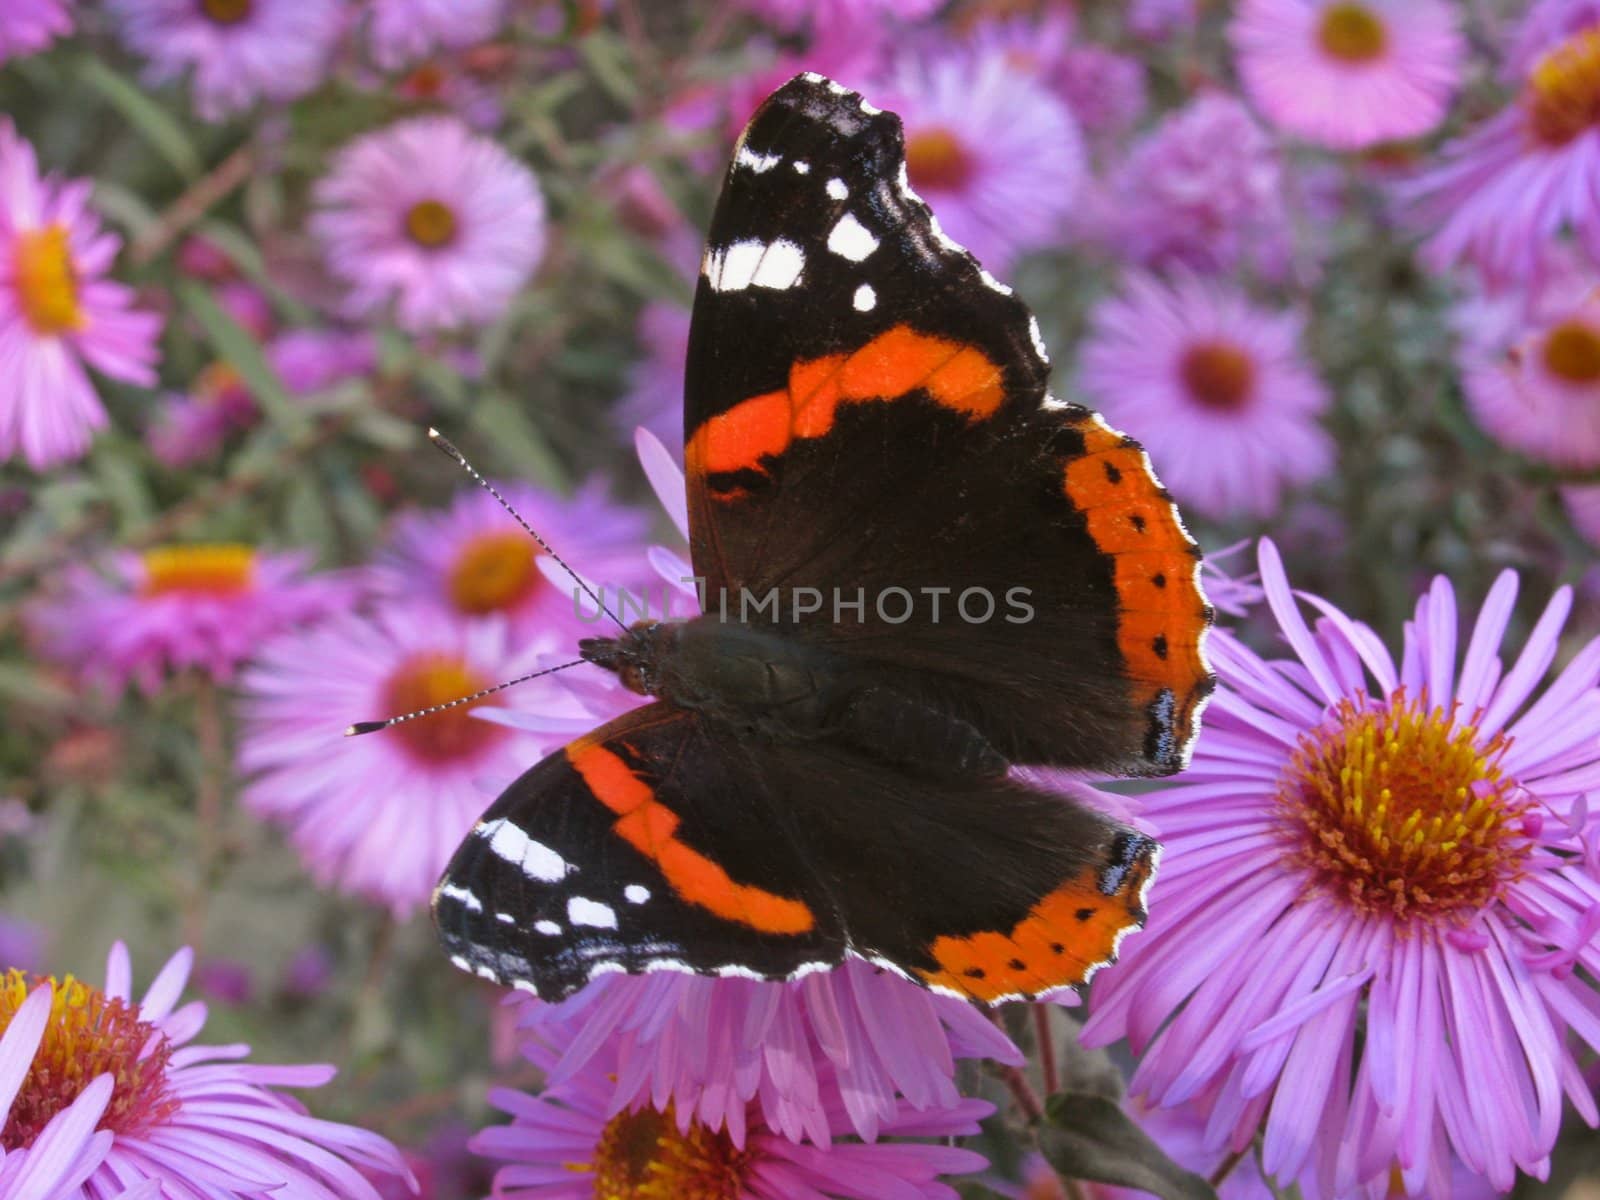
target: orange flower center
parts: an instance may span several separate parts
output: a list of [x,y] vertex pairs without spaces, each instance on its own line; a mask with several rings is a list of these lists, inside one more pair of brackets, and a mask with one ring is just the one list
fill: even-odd
[[[439,652],[423,652],[406,659],[390,676],[383,691],[382,711],[394,716],[443,705],[483,689],[488,682],[458,656]],[[506,729],[469,716],[481,701],[410,719],[392,727],[391,733],[416,759],[429,764],[441,764],[471,757],[506,735]]]
[[178,593],[216,596],[235,595],[249,590],[255,582],[256,554],[251,547],[240,544],[198,544],[158,547],[145,552],[142,558],[145,579],[141,591],[146,596]]
[[16,243],[16,281],[22,311],[35,333],[44,336],[55,336],[81,329],[84,324],[84,315],[80,306],[77,272],[72,258],[66,228],[58,223],[20,234]]
[[1546,335],[1543,350],[1543,361],[1546,368],[1558,378],[1573,384],[1592,384],[1600,380],[1600,333],[1580,320],[1572,319],[1558,325]]
[[524,600],[540,586],[541,578],[536,566],[538,556],[531,539],[518,530],[479,534],[466,543],[449,570],[447,585],[452,602],[457,609],[467,614],[478,615],[510,609]]
[[649,1108],[619,1114],[608,1122],[597,1145],[592,1163],[566,1163],[567,1170],[593,1174],[594,1200],[739,1200],[749,1154],[736,1148],[726,1132],[712,1132],[696,1121],[685,1134],[679,1132],[670,1105],[666,1113]]
[[69,976],[60,981],[31,979],[19,970],[0,973],[0,1031],[4,1031],[34,986],[54,985],[53,1004],[41,1042],[0,1134],[0,1147],[9,1152],[30,1146],[55,1115],[68,1107],[97,1076],[109,1073],[114,1081],[111,1099],[98,1127],[124,1135],[138,1135],[169,1119],[179,1106],[168,1086],[166,1073],[171,1053],[170,1043],[131,1006]]
[[1387,46],[1387,31],[1381,19],[1367,6],[1359,3],[1335,3],[1324,9],[1317,33],[1319,45],[1330,56],[1348,63],[1366,63],[1381,57]]
[[1523,99],[1531,133],[1539,142],[1552,147],[1561,147],[1600,123],[1600,27],[1593,27],[1575,35],[1545,54],[1531,72]]
[[1510,742],[1501,734],[1480,745],[1477,729],[1457,723],[1456,714],[1408,699],[1402,692],[1381,706],[1345,700],[1321,729],[1303,736],[1277,791],[1290,860],[1364,913],[1386,913],[1399,920],[1440,917],[1466,919],[1493,899],[1531,852],[1521,821],[1531,807],[1499,765]]
[[975,165],[971,156],[955,134],[941,126],[915,132],[906,142],[907,172],[913,187],[919,190],[953,190],[961,188],[971,179]]
[[405,217],[406,234],[417,244],[427,249],[439,248],[453,241],[457,233],[457,219],[451,208],[439,201],[430,199],[421,201],[411,206]]
[[1221,341],[1197,343],[1186,351],[1179,365],[1180,376],[1189,395],[1202,407],[1221,412],[1236,412],[1249,401],[1255,376],[1255,363],[1246,351],[1232,343]]
[[254,0],[199,0],[202,14],[215,23],[225,25],[236,24],[248,18],[251,14]]

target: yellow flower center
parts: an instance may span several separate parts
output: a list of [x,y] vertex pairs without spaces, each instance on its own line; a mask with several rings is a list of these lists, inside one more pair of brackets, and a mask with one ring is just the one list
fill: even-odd
[[256,552],[247,545],[224,543],[157,547],[146,552],[142,557],[145,578],[141,593],[148,596],[178,593],[194,595],[225,596],[248,591],[255,582]]
[[457,609],[467,614],[478,615],[510,609],[525,599],[539,587],[541,578],[536,566],[538,556],[531,540],[521,531],[508,531],[480,534],[466,543],[449,570],[447,585],[452,602]]
[[1558,325],[1546,335],[1543,350],[1544,365],[1556,377],[1574,384],[1592,384],[1600,380],[1600,333],[1580,320],[1572,319]]
[[1324,727],[1302,738],[1278,791],[1290,862],[1309,871],[1361,912],[1387,914],[1401,921],[1442,917],[1464,920],[1492,900],[1519,868],[1531,849],[1521,823],[1532,803],[1518,797],[1515,782],[1503,774],[1500,762],[1510,742],[1500,733],[1481,745],[1476,728],[1457,723],[1456,716],[1400,694],[1380,706],[1344,700]]
[[1203,407],[1221,412],[1237,412],[1249,400],[1255,376],[1255,363],[1246,351],[1234,344],[1224,341],[1201,342],[1188,349],[1180,361],[1179,370],[1182,381],[1191,398]]
[[215,23],[225,25],[236,24],[250,17],[253,7],[253,0],[200,0],[200,8],[204,16]]
[[439,201],[430,199],[421,201],[411,206],[405,217],[406,234],[417,244],[429,250],[449,244],[455,238],[457,231],[457,219],[451,208]]
[[1523,99],[1530,131],[1536,140],[1548,146],[1561,147],[1600,123],[1600,25],[1578,33],[1544,55],[1531,72]]
[[1383,56],[1387,43],[1387,31],[1382,21],[1368,6],[1358,3],[1335,3],[1324,9],[1317,34],[1320,47],[1330,56],[1349,63],[1366,63]]
[[594,1200],[739,1200],[749,1154],[736,1148],[726,1132],[713,1132],[696,1121],[686,1134],[679,1132],[670,1105],[665,1113],[649,1108],[619,1114],[608,1122],[599,1141],[592,1163],[567,1163],[567,1170],[593,1173]]
[[917,131],[906,141],[906,156],[907,172],[913,186],[920,190],[953,190],[961,188],[972,176],[975,164],[970,154],[953,132],[940,126]]
[[77,272],[72,257],[66,228],[58,223],[40,229],[21,233],[16,244],[16,277],[21,309],[35,333],[44,336],[55,336],[82,329],[85,317],[80,307]]
[[[439,652],[423,652],[406,659],[390,676],[383,691],[382,710],[389,715],[401,715],[445,704],[484,689],[488,682],[458,656]],[[393,727],[390,733],[416,758],[427,764],[443,764],[472,756],[504,736],[506,729],[469,716],[480,701],[405,721]]]
[[98,1127],[125,1135],[138,1135],[170,1118],[179,1106],[168,1087],[166,1073],[171,1053],[170,1043],[153,1025],[140,1019],[138,1009],[68,976],[60,981],[31,979],[18,969],[0,973],[0,1032],[8,1026],[30,991],[48,982],[55,987],[51,1012],[39,1047],[0,1134],[0,1147],[7,1152],[30,1146],[52,1117],[67,1107],[98,1075],[110,1073],[114,1080],[112,1097]]

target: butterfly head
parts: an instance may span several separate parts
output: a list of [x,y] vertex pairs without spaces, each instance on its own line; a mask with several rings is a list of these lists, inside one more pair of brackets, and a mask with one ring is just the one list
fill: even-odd
[[600,637],[582,639],[579,643],[579,653],[582,658],[617,674],[625,687],[641,695],[658,695],[660,686],[660,666],[668,627],[660,621],[640,621],[628,628],[618,638]]

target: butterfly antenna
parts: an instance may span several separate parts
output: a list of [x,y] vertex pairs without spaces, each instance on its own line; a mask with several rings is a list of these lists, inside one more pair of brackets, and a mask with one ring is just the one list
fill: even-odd
[[529,524],[485,477],[474,467],[459,449],[435,428],[430,427],[427,432],[431,441],[468,473],[479,486],[485,489],[554,562],[567,572],[582,590],[597,605],[597,611],[603,612],[621,629],[626,630],[626,625],[604,605],[602,600],[573,568],[569,566]]
[[576,659],[557,666],[538,671],[501,683],[453,700],[382,720],[361,722],[350,725],[344,732],[347,737],[374,733],[392,726],[475,702],[493,694],[536,678],[582,664],[586,660]]

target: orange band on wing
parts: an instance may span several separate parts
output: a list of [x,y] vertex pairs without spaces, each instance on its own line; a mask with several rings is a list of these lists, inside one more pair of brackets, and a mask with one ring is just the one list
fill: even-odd
[[1172,690],[1177,703],[1173,718],[1173,734],[1187,742],[1198,703],[1209,693],[1210,674],[1201,654],[1201,639],[1210,622],[1210,612],[1195,581],[1198,556],[1194,544],[1180,524],[1175,506],[1155,477],[1141,447],[1094,416],[1075,427],[1084,442],[1083,453],[1066,463],[1062,489],[1084,517],[1091,540],[1113,563],[1113,580],[1119,604],[1118,644],[1141,705],[1155,701],[1163,690]]
[[805,903],[733,881],[722,867],[676,838],[680,817],[655,799],[654,790],[636,775],[619,756],[599,744],[581,738],[567,747],[567,758],[600,802],[619,816],[613,828],[625,840],[657,866],[673,889],[684,899],[726,919],[763,932],[781,934],[804,934],[815,927],[815,916]]
[[1153,868],[1148,852],[1137,859],[1112,896],[1100,891],[1097,871],[1090,867],[1040,900],[1018,924],[1009,931],[984,931],[965,937],[940,937],[930,949],[940,969],[917,972],[930,984],[988,1002],[1016,995],[1033,996],[1054,988],[1082,983],[1096,967],[1113,961],[1118,940],[1125,931],[1142,926],[1145,918],[1141,895]]
[[761,458],[781,454],[794,438],[815,438],[829,433],[839,404],[894,400],[920,390],[939,404],[975,419],[987,418],[1000,408],[1005,395],[1002,369],[976,346],[917,332],[907,325],[896,325],[852,352],[799,361],[792,366],[787,389],[754,396],[707,420],[691,437],[685,451],[691,472],[718,473],[761,468]]

